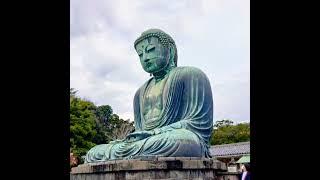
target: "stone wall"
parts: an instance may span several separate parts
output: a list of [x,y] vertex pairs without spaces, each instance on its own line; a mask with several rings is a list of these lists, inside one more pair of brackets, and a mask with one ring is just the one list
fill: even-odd
[[240,177],[241,173],[237,172],[217,172],[217,174],[218,180],[240,180]]
[[119,180],[150,179],[210,179],[214,180],[218,179],[217,172],[225,172],[227,169],[224,163],[212,159],[190,158],[159,157],[157,158],[146,159],[124,160],[108,161],[100,163],[95,163],[79,165],[78,167],[72,168],[70,176],[70,180]]

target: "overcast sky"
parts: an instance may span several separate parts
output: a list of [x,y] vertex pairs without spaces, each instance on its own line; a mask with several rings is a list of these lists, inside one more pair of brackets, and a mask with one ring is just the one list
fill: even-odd
[[178,51],[178,66],[194,66],[204,71],[210,80],[214,98],[214,120],[230,119],[236,122],[250,121],[250,11],[249,0],[114,0],[71,0],[70,39],[70,61],[71,73],[70,86],[78,91],[78,95],[91,101],[98,105],[111,105],[114,111],[120,118],[133,120],[133,98],[136,91],[150,76],[143,70],[133,46],[135,39],[144,31],[150,28],[159,28],[171,35],[176,43]]

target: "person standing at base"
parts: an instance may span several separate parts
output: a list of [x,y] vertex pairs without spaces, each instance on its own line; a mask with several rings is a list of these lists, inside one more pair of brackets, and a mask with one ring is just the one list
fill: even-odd
[[250,174],[251,176],[250,171],[250,164],[248,163],[246,163],[242,165],[242,169],[241,180],[250,180]]

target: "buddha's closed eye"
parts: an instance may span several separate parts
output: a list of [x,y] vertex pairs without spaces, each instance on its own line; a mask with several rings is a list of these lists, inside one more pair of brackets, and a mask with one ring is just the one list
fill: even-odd
[[151,51],[155,50],[155,46],[153,45],[149,45],[146,49],[147,52],[151,52]]

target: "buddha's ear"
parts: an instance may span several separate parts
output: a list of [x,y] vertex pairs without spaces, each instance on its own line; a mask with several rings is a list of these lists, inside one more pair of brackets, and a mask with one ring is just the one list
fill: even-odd
[[175,64],[174,61],[175,55],[175,51],[173,46],[171,44],[169,47],[170,58],[170,62],[174,64]]

